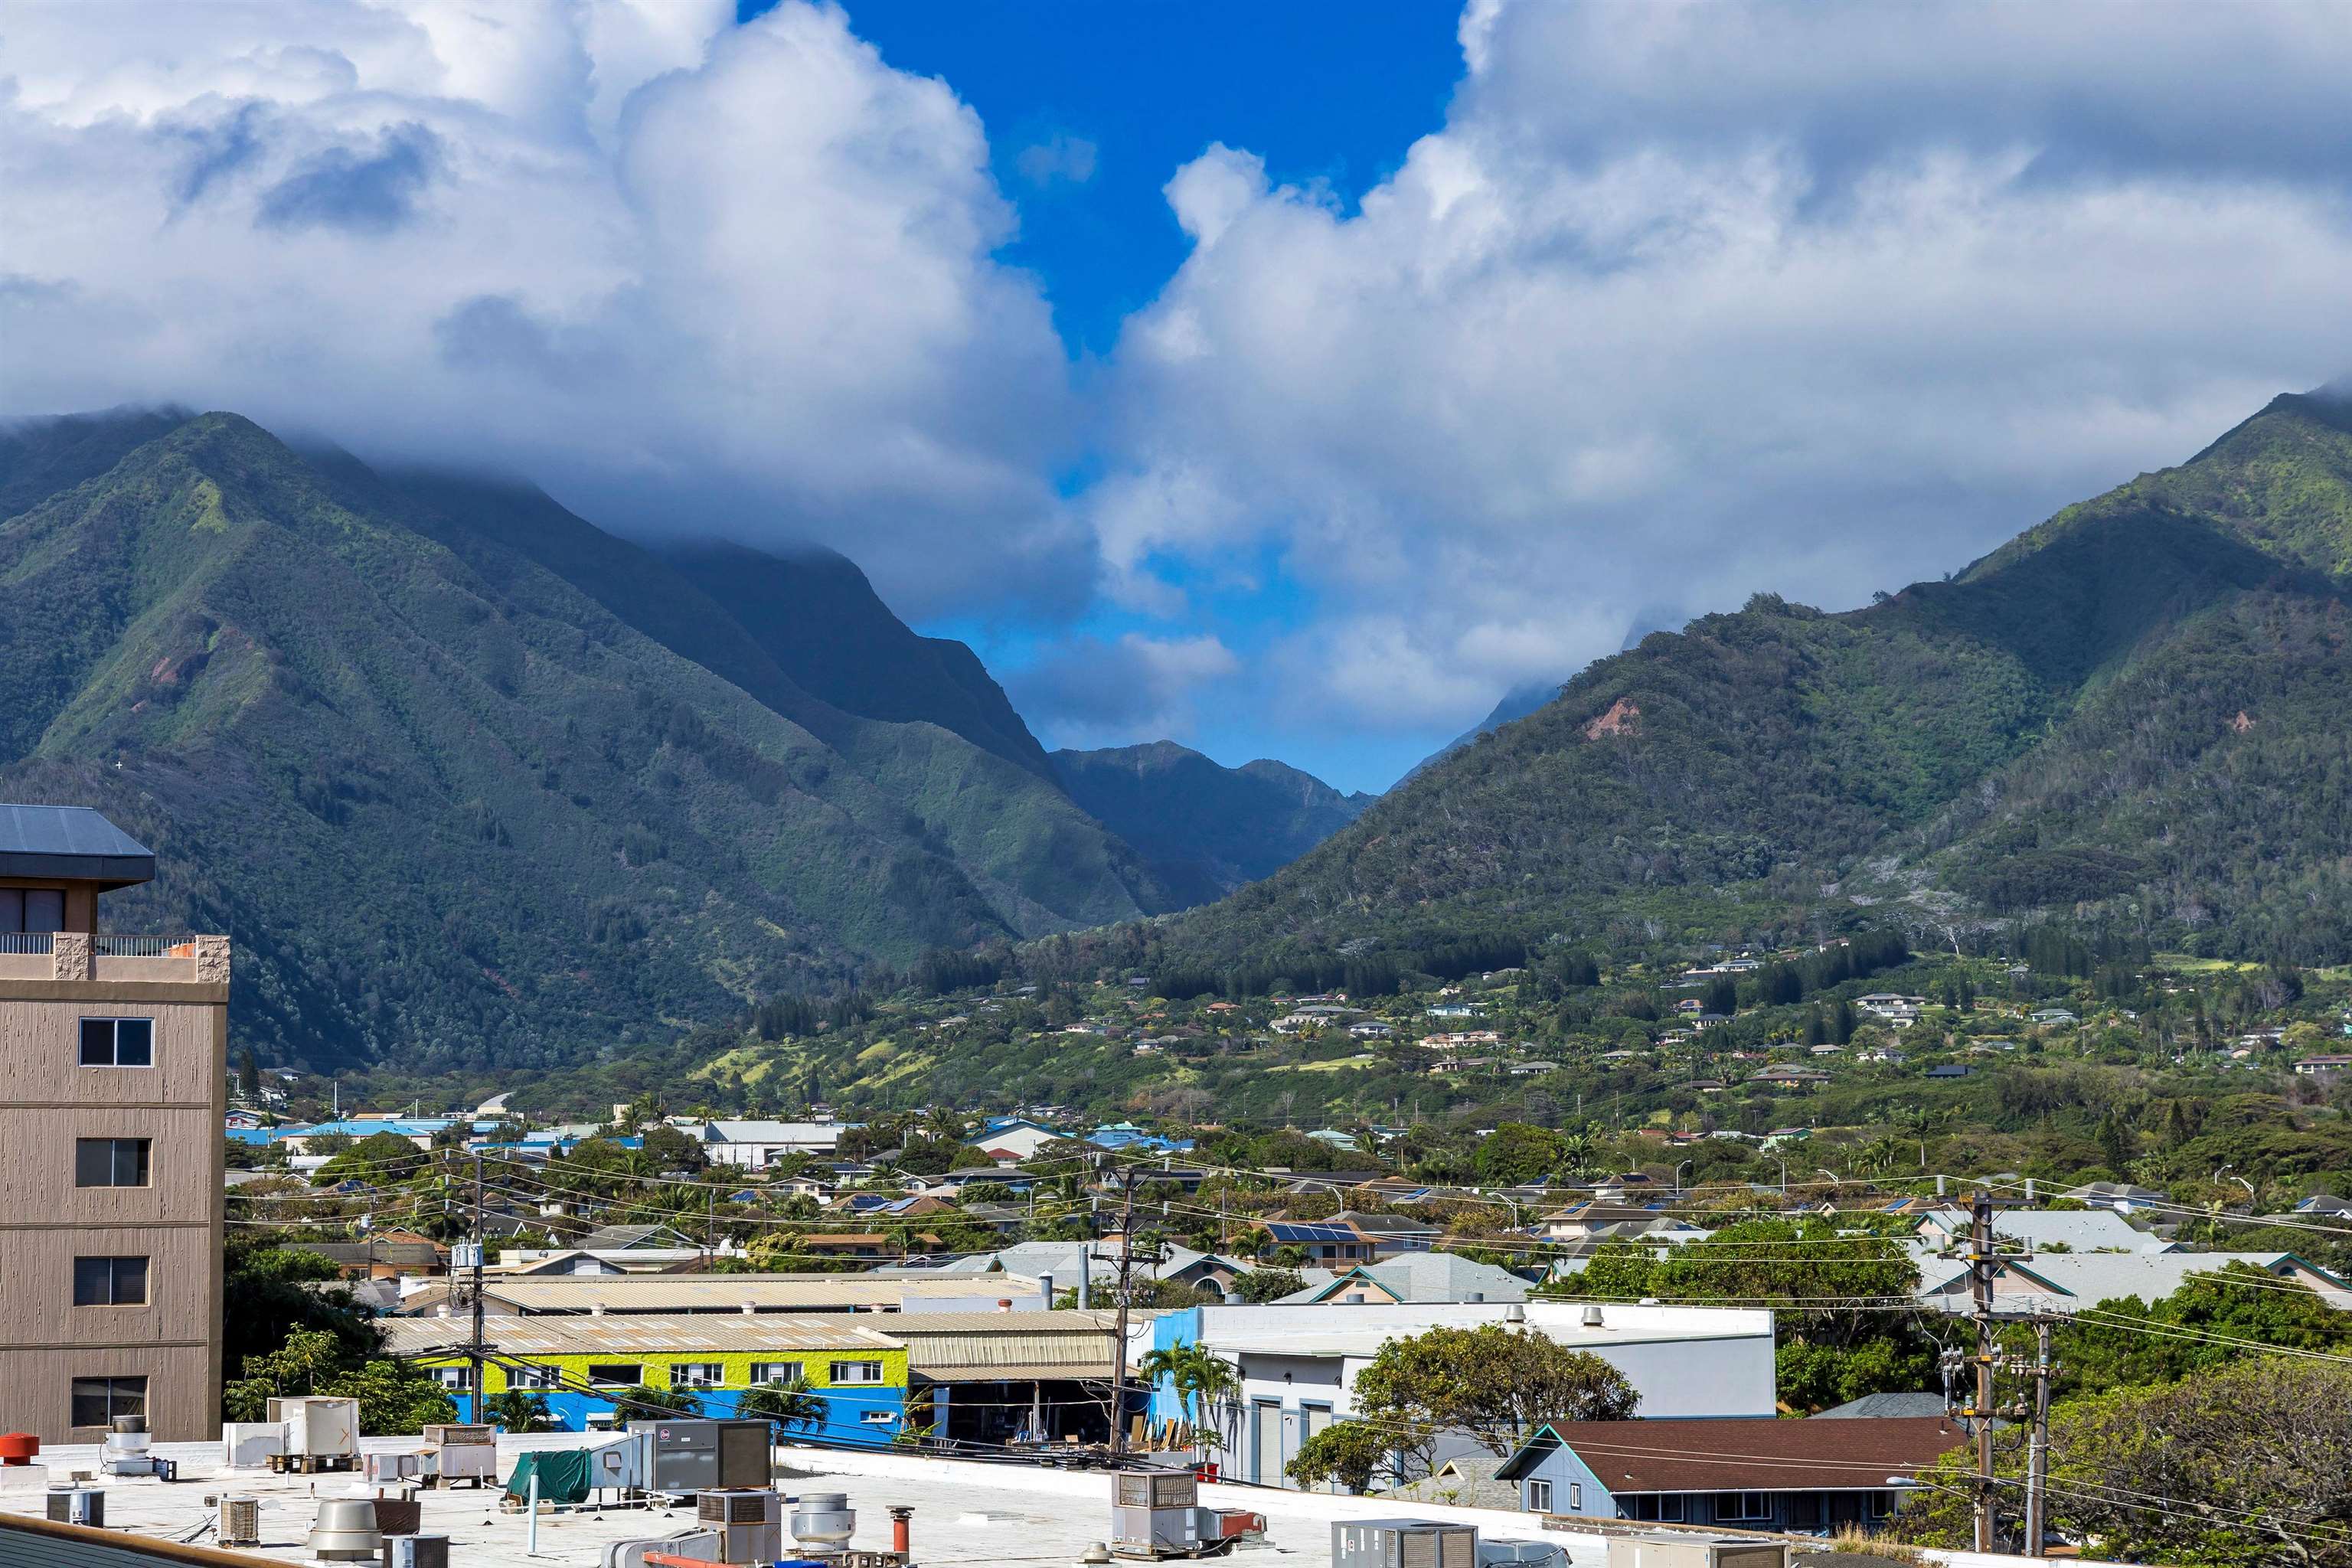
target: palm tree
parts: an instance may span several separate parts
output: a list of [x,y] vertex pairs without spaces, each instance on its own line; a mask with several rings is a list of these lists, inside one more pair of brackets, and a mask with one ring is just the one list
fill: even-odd
[[1189,1424],[1203,1435],[1203,1446],[1223,1446],[1215,1428],[1205,1426],[1202,1416],[1227,1408],[1238,1394],[1241,1385],[1231,1365],[1195,1342],[1151,1351],[1138,1362],[1138,1371],[1153,1385],[1166,1380],[1178,1395]]
[[1598,1150],[1597,1141],[1587,1131],[1562,1133],[1558,1147],[1565,1170],[1570,1175],[1578,1175],[1591,1168]]
[[550,1406],[542,1394],[518,1388],[509,1388],[484,1398],[483,1409],[492,1423],[509,1433],[526,1433],[537,1430],[550,1419]]
[[738,1402],[738,1414],[743,1417],[765,1416],[785,1426],[813,1430],[824,1424],[825,1417],[824,1401],[814,1392],[804,1378],[796,1377],[784,1382],[763,1384],[747,1391]]

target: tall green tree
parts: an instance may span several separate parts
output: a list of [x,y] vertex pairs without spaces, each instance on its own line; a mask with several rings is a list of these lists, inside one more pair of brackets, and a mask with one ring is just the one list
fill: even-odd
[[1763,1306],[1776,1309],[1776,1382],[1780,1401],[1798,1410],[1819,1409],[1871,1393],[1915,1391],[1929,1387],[1935,1347],[1908,1312],[1888,1310],[1910,1305],[1918,1282],[1916,1268],[1899,1244],[1889,1237],[1845,1234],[1826,1220],[1744,1220],[1723,1226],[1704,1241],[1667,1247],[1661,1258],[1633,1243],[1608,1243],[1559,1291],[1570,1296],[1610,1300],[1657,1299],[1670,1303]]
[[[2095,1540],[2103,1559],[2200,1568],[2352,1568],[2352,1370],[2308,1360],[2253,1355],[2155,1387],[2124,1387],[2059,1405],[2052,1416],[2049,1518],[2069,1538]],[[1971,1542],[1972,1456],[1958,1448],[1927,1472],[1897,1519],[1896,1533],[1917,1544],[1966,1549]],[[2002,1445],[1996,1453],[2005,1548],[2016,1546],[2024,1461],[2022,1446]]]

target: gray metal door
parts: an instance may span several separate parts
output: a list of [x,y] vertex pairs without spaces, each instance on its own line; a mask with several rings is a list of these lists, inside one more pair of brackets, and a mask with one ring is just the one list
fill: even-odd
[[1253,1404],[1252,1480],[1262,1485],[1279,1486],[1285,1484],[1281,1473],[1285,1457],[1282,1451],[1283,1412],[1279,1405],[1270,1401],[1259,1401]]

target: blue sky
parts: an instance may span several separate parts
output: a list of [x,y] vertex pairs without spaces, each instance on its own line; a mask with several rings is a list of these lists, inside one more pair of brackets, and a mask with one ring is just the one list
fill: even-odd
[[[848,5],[850,21],[898,68],[943,79],[982,118],[999,184],[1019,208],[1019,234],[1000,254],[1039,276],[1082,384],[1115,350],[1121,325],[1155,298],[1191,250],[1162,191],[1173,172],[1218,142],[1258,153],[1276,183],[1325,188],[1343,207],[1395,171],[1414,139],[1439,127],[1462,71],[1454,13],[1443,5],[1267,5],[1213,0],[1095,4],[1068,0],[971,0],[966,3]],[[1087,703],[1053,656],[1076,640],[1084,664],[1091,644],[1159,630],[1157,619],[1104,604],[1067,624],[1038,625],[986,614],[926,617],[920,629],[970,642],[1033,711],[1048,745],[1157,738],[1123,730],[1118,703]],[[1342,787],[1381,790],[1474,719],[1394,731],[1302,725],[1297,705],[1196,708],[1184,715],[1183,741],[1232,765],[1268,754],[1307,767]],[[1312,596],[1270,549],[1255,553],[1244,585],[1209,584],[1173,563],[1169,572],[1193,584],[1189,628],[1213,634],[1243,663],[1264,657],[1276,637],[1310,626]],[[744,0],[737,13],[747,21],[773,8],[772,0]]]
[[1514,688],[1559,681],[1627,637],[1769,591],[1833,609],[1951,570],[2068,502],[2188,456],[2269,399],[2352,370],[2352,38],[2335,0],[2238,6],[1482,0],[1433,4],[782,0],[746,18],[734,0],[117,0],[16,8],[0,98],[2,416],[160,401],[232,410],[376,458],[495,468],[524,475],[616,532],[839,549],[912,624],[972,641],[1049,745],[1183,740],[1230,763],[1270,754],[1349,788],[1380,788]]
[[[1076,357],[1107,356],[1126,317],[1150,303],[1189,251],[1161,190],[1174,171],[1218,141],[1258,152],[1277,182],[1325,184],[1345,202],[1394,171],[1413,139],[1442,125],[1446,103],[1462,73],[1454,12],[1444,5],[1253,4],[1239,0],[932,0],[915,4],[848,4],[851,23],[895,68],[944,79],[986,124],[997,179],[1020,207],[1020,234],[1003,254],[1044,278],[1057,329]],[[1091,149],[1086,178],[1074,178],[1068,157],[1040,164],[1034,154],[1058,143]],[[772,8],[765,0],[745,0],[738,15],[751,18]]]

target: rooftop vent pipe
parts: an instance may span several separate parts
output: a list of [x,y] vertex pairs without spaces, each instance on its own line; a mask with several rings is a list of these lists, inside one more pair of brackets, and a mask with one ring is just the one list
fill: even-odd
[[1581,1323],[1584,1328],[1598,1329],[1604,1326],[1603,1308],[1597,1304],[1587,1304],[1582,1310]]

